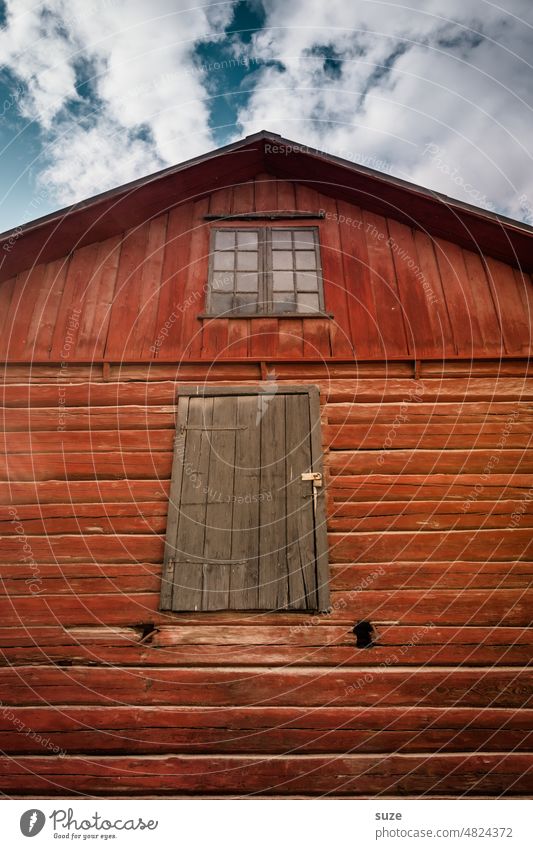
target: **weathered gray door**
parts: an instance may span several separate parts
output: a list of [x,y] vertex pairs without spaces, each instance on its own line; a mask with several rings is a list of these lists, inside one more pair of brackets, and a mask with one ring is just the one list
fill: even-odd
[[177,611],[235,609],[278,610],[323,610],[328,604],[327,546],[323,498],[318,390],[314,387],[280,387],[272,383],[262,387],[185,387],[178,392],[178,415],[160,609]]

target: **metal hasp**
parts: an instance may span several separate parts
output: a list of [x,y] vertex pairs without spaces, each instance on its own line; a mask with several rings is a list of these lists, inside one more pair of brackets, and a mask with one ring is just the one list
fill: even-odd
[[317,490],[322,487],[323,481],[322,474],[318,472],[308,472],[300,474],[302,481],[308,481],[312,482],[313,488],[313,503],[315,516],[316,516],[317,500]]
[[323,483],[322,474],[317,472],[308,472],[300,474],[302,481],[311,481],[314,487],[321,487]]

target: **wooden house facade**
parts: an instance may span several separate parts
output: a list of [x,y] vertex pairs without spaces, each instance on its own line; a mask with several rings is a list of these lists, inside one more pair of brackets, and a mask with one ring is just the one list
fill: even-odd
[[526,796],[532,792],[533,744],[531,594],[533,504],[531,435],[533,383],[527,372],[531,346],[533,243],[531,228],[265,133],[103,195],[1,236],[0,357],[3,364],[0,574],[0,790],[7,796],[395,797]]

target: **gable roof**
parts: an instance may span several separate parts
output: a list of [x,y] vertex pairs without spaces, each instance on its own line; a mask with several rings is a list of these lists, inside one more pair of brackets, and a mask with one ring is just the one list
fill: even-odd
[[262,131],[229,145],[101,194],[1,234],[0,243],[3,247],[11,242],[11,248],[2,250],[0,279],[5,279],[40,262],[47,262],[65,255],[75,248],[101,240],[144,222],[181,202],[199,198],[216,189],[251,180],[258,172],[267,172],[280,179],[294,180],[377,213],[389,216],[434,235],[485,253],[529,271],[533,271],[533,227],[462,202],[355,163],[308,147],[267,131]]

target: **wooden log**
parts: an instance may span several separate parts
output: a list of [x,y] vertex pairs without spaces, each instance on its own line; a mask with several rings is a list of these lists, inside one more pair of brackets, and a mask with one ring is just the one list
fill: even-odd
[[471,503],[470,509],[474,509],[473,501],[478,502],[503,498],[524,501],[530,490],[531,476],[524,474],[493,474],[480,486],[480,474],[428,474],[422,475],[402,474],[401,476],[385,474],[340,475],[330,474],[328,485],[328,491],[334,502],[359,501],[365,502],[372,501],[435,500],[461,501]]
[[438,448],[447,450],[465,448],[470,450],[499,447],[503,439],[506,448],[519,448],[528,447],[533,439],[531,422],[517,423],[507,432],[508,425],[506,421],[487,424],[481,423],[444,422],[435,424],[429,417],[424,424],[413,424],[396,418],[384,424],[349,424],[341,423],[324,427],[323,432],[323,441],[326,446],[335,450],[352,450],[385,449],[390,445],[395,450],[407,448],[422,450]]
[[132,451],[151,452],[171,451],[173,446],[174,428],[151,430],[129,429],[122,425],[112,430],[82,431],[44,431],[27,433],[9,432],[3,435],[0,442],[3,451],[7,454],[71,453],[84,452],[90,454],[102,452],[128,452]]
[[501,667],[494,669],[443,668],[430,670],[393,668],[370,666],[359,669],[325,669],[303,668],[285,669],[249,668],[203,669],[144,667],[137,669],[111,669],[79,666],[57,667],[25,666],[23,677],[17,669],[0,668],[0,697],[4,705],[75,704],[129,705],[264,706],[382,706],[532,708],[533,704],[533,674],[532,670]]
[[424,400],[417,402],[408,399],[400,402],[386,400],[382,403],[325,403],[325,415],[329,424],[356,425],[360,423],[369,423],[373,425],[389,424],[402,415],[411,425],[444,424],[465,425],[482,423],[488,425],[498,423],[504,424],[508,421],[512,424],[531,420],[533,416],[533,404],[526,402],[505,402],[495,398],[495,401],[465,401],[457,402],[439,401],[435,403],[428,403]]
[[[43,739],[48,750],[56,747],[65,754],[222,753],[265,753],[298,755],[316,753],[372,753],[447,752],[527,750],[531,740],[533,711],[451,708],[371,708],[359,710],[356,716],[351,708],[236,708],[209,709],[161,707],[156,709],[143,707],[63,707],[59,710],[41,708],[11,708],[6,716],[0,716],[0,746],[3,752],[15,755],[43,754]],[[17,728],[27,729],[28,733],[20,733]]]
[[[389,666],[399,664],[406,667],[448,667],[454,664],[471,667],[495,667],[499,665],[525,667],[530,661],[532,649],[531,644],[495,645],[422,645],[405,643],[396,647],[376,645],[370,650],[356,649],[353,633],[350,645],[330,645],[327,640],[320,646],[272,646],[262,643],[262,630],[248,627],[247,631],[254,631],[255,641],[243,646],[225,646],[223,652],[220,645],[193,645],[170,647],[159,647],[150,643],[108,646],[100,643],[89,645],[79,644],[73,640],[71,645],[45,646],[38,642],[32,646],[0,648],[0,666],[17,666],[23,676],[23,666],[49,664],[127,667],[217,667],[290,667],[337,668],[367,667],[369,663]],[[410,639],[417,639],[412,626]]]
[[71,503],[76,504],[89,503],[97,505],[110,505],[116,503],[161,502],[167,504],[170,480],[133,480],[66,481],[10,482],[0,482],[0,505],[16,505],[17,511],[20,505],[38,505]]
[[0,453],[0,477],[4,480],[26,481],[45,480],[71,480],[127,478],[138,479],[146,478],[156,479],[160,478],[169,479],[171,473],[172,451],[144,452],[140,451],[130,452],[110,451],[91,454],[79,453],[64,454],[58,453],[5,455]]
[[[99,438],[94,432],[99,430],[114,431],[138,429],[142,430],[171,429],[175,428],[175,408],[171,405],[157,405],[149,406],[124,404],[120,406],[61,407],[61,425],[64,429],[61,433],[64,438],[69,431],[90,431],[95,440]],[[27,431],[31,432],[57,430],[59,422],[58,408],[32,407],[24,409],[15,407],[3,408],[2,413],[2,425],[5,431]],[[16,438],[9,436],[11,440]]]
[[335,563],[354,562],[381,562],[401,560],[424,560],[428,559],[451,560],[531,560],[533,556],[533,540],[530,530],[518,528],[508,530],[446,531],[420,531],[413,533],[399,531],[367,533],[338,534],[334,533],[329,534],[330,560]]
[[[444,625],[511,626],[525,626],[531,623],[531,594],[522,590],[466,590],[458,594],[457,590],[404,590],[373,592],[337,592],[332,594],[332,611],[324,617],[292,613],[243,614],[235,611],[213,614],[203,613],[199,620],[194,614],[163,614],[158,611],[159,593],[109,593],[84,596],[73,593],[62,595],[39,595],[40,584],[39,573],[35,570],[32,596],[14,596],[0,599],[0,617],[5,626],[63,624],[67,626],[97,625],[122,626],[148,622],[158,624],[223,622],[229,624],[255,623],[299,626],[306,623],[325,620],[334,624],[345,623],[353,625],[355,621],[371,619],[377,622],[394,621],[400,624],[428,627],[432,624]],[[125,561],[131,561],[131,552],[125,551]]]
[[374,531],[427,530],[502,529],[518,526],[525,528],[533,526],[533,500],[528,502],[512,500],[469,502],[461,504],[450,502],[423,501],[407,502],[390,502],[374,503],[349,501],[339,503],[330,498],[328,506],[328,527],[330,531]]
[[434,794],[465,795],[517,795],[530,793],[533,754],[486,753],[436,755],[430,758],[424,755],[351,755],[342,757],[294,756],[261,759],[256,756],[153,756],[121,757],[86,756],[82,757],[32,756],[0,759],[0,788],[5,792],[43,793],[61,796],[66,793],[105,795],[113,794],[186,792],[191,793],[275,794],[280,796],[301,793],[359,796],[398,794],[424,795],[429,791]]
[[483,481],[477,480],[478,484],[484,483],[496,469],[499,473],[527,473],[533,471],[533,451],[524,449],[508,449],[434,450],[400,449],[393,448],[382,451],[333,451],[330,456],[330,470],[333,475],[353,474],[358,475],[366,473],[375,474],[382,472],[386,474],[444,474],[477,473],[487,475]]
[[[531,402],[533,398],[533,380],[529,378],[478,378],[474,380],[462,378],[412,380],[397,378],[385,379],[330,379],[326,375],[317,381],[323,390],[325,403],[397,401],[412,402],[418,400],[426,402],[436,400],[449,402],[466,401]],[[75,406],[167,405],[175,402],[176,387],[175,381],[143,382],[79,383],[62,381],[56,385],[38,384],[7,384],[3,389],[2,402],[5,407],[58,407],[58,388],[64,391],[64,406]],[[238,377],[237,369],[233,369],[221,383],[230,383]],[[303,378],[302,383],[308,382],[309,378]],[[203,368],[201,375],[206,376]]]

